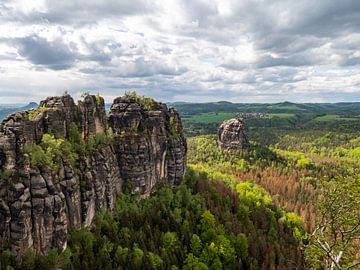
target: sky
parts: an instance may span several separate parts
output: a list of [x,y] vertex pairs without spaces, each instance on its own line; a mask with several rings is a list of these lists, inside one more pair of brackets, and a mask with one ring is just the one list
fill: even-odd
[[243,103],[288,101],[297,102],[327,102],[360,101],[360,1],[356,0],[213,0],[156,1],[142,0],[60,0],[0,0],[0,103],[13,103],[39,101],[50,95],[60,95],[67,91],[78,99],[83,92],[100,93],[107,102],[129,90],[167,102],[181,101],[194,102],[204,102],[224,100]]

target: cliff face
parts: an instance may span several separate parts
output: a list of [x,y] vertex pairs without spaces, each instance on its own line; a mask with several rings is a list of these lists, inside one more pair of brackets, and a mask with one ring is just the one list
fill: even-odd
[[[115,100],[107,117],[103,98],[88,95],[76,105],[69,95],[59,97],[51,97],[42,102],[37,110],[14,113],[4,120],[0,127],[0,241],[10,246],[16,253],[21,254],[32,248],[41,253],[46,253],[52,248],[65,249],[67,233],[71,228],[92,225],[96,211],[102,207],[113,209],[117,197],[122,191],[124,182],[128,181],[132,184],[133,190],[147,196],[156,183],[162,180],[176,185],[184,175],[186,163],[186,142],[182,132],[181,121],[176,111],[168,108],[163,104],[154,102],[146,103],[135,97],[120,97]],[[80,154],[75,165],[64,157],[59,161],[56,171],[48,166],[35,167],[31,165],[29,156],[25,150],[28,145],[39,144],[44,134],[51,133],[57,138],[65,138],[69,139],[73,122],[77,126],[84,142],[94,140],[95,136],[113,133],[111,142],[99,145],[90,153]]]

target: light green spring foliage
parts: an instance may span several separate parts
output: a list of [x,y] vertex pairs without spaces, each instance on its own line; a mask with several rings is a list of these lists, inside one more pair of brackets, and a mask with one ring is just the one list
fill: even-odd
[[99,96],[99,92],[95,97],[96,97],[96,102],[98,106],[101,105],[102,101],[102,99],[100,95]]
[[263,204],[267,206],[271,206],[272,204],[272,200],[270,196],[267,191],[258,185],[255,184],[250,182],[243,182],[236,185],[236,189],[240,196],[242,202],[243,202],[247,205],[253,204],[254,206],[259,207]]
[[214,135],[205,135],[188,138],[188,164],[203,165],[205,164],[222,173],[228,173],[232,174],[236,171],[247,171],[251,169],[262,168],[269,166],[281,166],[285,165],[284,160],[276,153],[272,150],[261,145],[255,142],[250,142],[250,147],[246,150],[234,150],[228,151],[220,149],[217,144],[217,137]]
[[334,162],[341,162],[352,166],[355,164],[360,164],[360,133],[354,133],[346,134],[330,132],[320,135],[306,135],[301,134],[295,135],[285,135],[275,146],[275,148],[282,149],[278,151],[289,150],[297,155],[308,155],[306,156],[317,155],[323,157],[328,157],[334,160]]
[[25,152],[29,154],[30,156],[31,165],[35,167],[40,168],[46,166],[48,166],[55,170],[56,170],[61,159],[64,158],[74,163],[78,158],[78,154],[74,150],[70,142],[65,140],[61,138],[55,138],[54,135],[44,134],[41,141],[40,145],[29,145],[25,148]]
[[38,109],[35,109],[28,111],[28,119],[31,121],[35,120],[40,114],[44,114],[47,110],[47,107],[46,109],[45,105],[40,106]]
[[311,168],[315,166],[315,165],[312,161],[312,160],[306,157],[305,154],[299,151],[289,151],[278,149],[274,149],[275,152],[279,155],[286,158],[296,167],[301,169],[304,168]]
[[218,170],[216,167],[210,166],[207,164],[188,164],[188,167],[195,171],[199,172],[200,173],[206,173],[207,177],[211,180],[216,180],[220,179],[228,185],[234,187],[237,181],[235,176],[229,173],[223,172],[220,171],[223,171],[225,171],[224,167],[221,167],[221,170]]
[[30,162],[33,167],[39,168],[47,166],[52,168],[54,172],[58,170],[61,160],[66,160],[75,165],[81,155],[85,155],[94,153],[101,146],[110,144],[114,138],[114,133],[109,129],[108,134],[102,133],[96,134],[95,138],[90,138],[86,143],[82,138],[76,123],[70,123],[69,134],[68,139],[61,138],[57,138],[52,134],[44,134],[39,145],[33,144],[25,146],[25,151],[30,157]]
[[143,96],[138,95],[135,90],[130,92],[126,91],[124,95],[126,97],[135,99],[135,101],[141,105],[143,105],[146,110],[151,110],[153,106],[154,106],[156,102],[151,98]]

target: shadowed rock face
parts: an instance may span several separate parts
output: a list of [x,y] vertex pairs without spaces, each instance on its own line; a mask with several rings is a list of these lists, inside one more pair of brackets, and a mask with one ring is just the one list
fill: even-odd
[[0,151],[0,169],[2,169],[6,162],[6,157],[5,153],[1,150]]
[[237,119],[231,119],[223,122],[220,126],[218,132],[218,144],[220,148],[224,150],[239,149],[244,149],[246,148],[248,144],[248,140],[245,131],[245,127],[243,122]]
[[[181,121],[177,112],[160,103],[142,104],[133,98],[121,97],[115,99],[108,116],[105,111],[104,100],[100,97],[88,95],[76,105],[69,95],[58,97],[50,97],[40,103],[39,110],[14,113],[6,118],[0,126],[0,240],[11,247],[18,254],[24,254],[30,247],[45,255],[52,247],[62,251],[66,246],[66,239],[69,229],[92,225],[96,211],[102,207],[112,210],[125,181],[130,181],[135,190],[145,196],[149,195],[155,184],[161,180],[176,184],[180,182],[185,172],[186,162],[186,142],[183,136]],[[40,143],[43,134],[51,131],[56,137],[68,138],[71,124],[76,123],[85,142],[100,133],[107,133],[111,128],[116,136],[111,144],[99,146],[93,153],[80,156],[76,168],[63,158],[56,173],[47,167],[35,169],[31,166],[29,157],[24,150],[26,145]]]

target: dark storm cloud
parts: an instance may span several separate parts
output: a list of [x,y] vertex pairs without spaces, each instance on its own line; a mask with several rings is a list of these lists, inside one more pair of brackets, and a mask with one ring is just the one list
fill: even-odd
[[68,46],[60,41],[56,41],[50,42],[43,38],[34,35],[14,40],[13,41],[18,49],[18,53],[23,57],[33,64],[39,66],[55,70],[67,69],[73,66],[76,59],[76,53]]
[[[72,42],[66,42],[60,38],[51,41],[34,34],[23,38],[3,39],[0,40],[6,43],[11,44],[16,48],[19,55],[29,61],[30,63],[39,68],[45,68],[55,70],[63,70],[71,68],[79,61],[88,62],[95,62],[101,65],[107,65],[112,59],[112,57],[120,55],[121,44],[107,40],[100,40],[92,43],[88,43],[84,40],[82,40],[82,44],[86,47],[89,52],[85,54],[81,54],[78,49],[76,44]],[[0,55],[0,59],[16,60],[16,55],[14,53],[8,54]],[[107,48],[107,52],[103,51]]]
[[12,8],[10,0],[3,4],[5,10],[3,19],[19,21],[25,23],[32,23],[45,22],[49,23],[78,25],[91,24],[95,23],[99,20],[114,17],[130,16],[136,14],[144,14],[151,11],[152,6],[149,1],[140,0],[124,1],[120,1],[104,0],[100,1],[96,0],[82,0],[60,1],[45,0],[46,11],[40,11],[34,10],[33,12],[27,13]]

